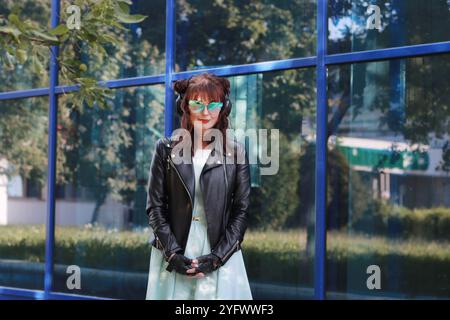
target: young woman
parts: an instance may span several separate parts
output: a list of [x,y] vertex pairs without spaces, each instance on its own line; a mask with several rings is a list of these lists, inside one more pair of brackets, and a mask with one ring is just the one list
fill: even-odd
[[[152,244],[146,299],[174,299],[179,300],[196,299],[229,299],[250,300],[252,296],[242,253],[241,246],[247,226],[250,190],[250,174],[247,154],[243,145],[227,137],[226,130],[229,126],[228,116],[231,110],[231,104],[229,100],[230,84],[228,80],[208,73],[204,73],[185,80],[175,81],[174,89],[179,95],[177,102],[177,110],[181,117],[181,127],[188,132],[187,139],[191,139],[191,161],[176,164],[175,158],[181,156],[172,151],[179,141],[163,137],[157,141],[152,161],[149,175],[146,212],[155,237]],[[218,129],[223,135],[222,148],[211,148],[210,138],[204,136],[210,129]],[[194,139],[202,142],[195,144]],[[214,154],[214,161],[210,161]]]

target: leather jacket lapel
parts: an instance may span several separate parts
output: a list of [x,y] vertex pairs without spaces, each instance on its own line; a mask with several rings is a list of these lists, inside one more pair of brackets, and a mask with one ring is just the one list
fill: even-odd
[[223,161],[223,154],[221,150],[212,150],[203,168],[202,173],[211,169],[222,165]]

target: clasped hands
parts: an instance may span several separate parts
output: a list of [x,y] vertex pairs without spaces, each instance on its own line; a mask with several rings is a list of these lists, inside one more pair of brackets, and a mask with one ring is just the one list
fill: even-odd
[[219,257],[211,253],[209,254],[200,256],[195,259],[190,259],[182,254],[178,253],[173,253],[168,260],[169,264],[171,264],[176,272],[186,275],[191,278],[203,278],[206,274],[216,270],[221,266],[221,261]]

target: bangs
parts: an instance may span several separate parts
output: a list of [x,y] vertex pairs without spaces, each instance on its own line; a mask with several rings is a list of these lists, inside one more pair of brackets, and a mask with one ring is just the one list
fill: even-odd
[[223,94],[223,89],[220,87],[209,81],[207,82],[202,82],[190,86],[187,93],[187,99],[199,99],[203,101],[220,101]]

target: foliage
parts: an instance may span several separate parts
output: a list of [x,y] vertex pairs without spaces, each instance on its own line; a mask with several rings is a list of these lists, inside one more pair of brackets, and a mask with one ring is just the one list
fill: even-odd
[[[141,15],[129,15],[130,0],[78,0],[73,3],[81,9],[80,22],[80,28],[69,29],[64,21],[53,29],[47,28],[28,19],[22,20],[19,6],[14,6],[7,19],[2,18],[4,25],[0,26],[0,47],[2,51],[0,62],[4,63],[8,69],[13,69],[18,64],[25,64],[29,58],[32,62],[32,70],[38,74],[44,73],[44,63],[51,52],[51,46],[60,46],[63,54],[57,58],[60,68],[62,81],[80,86],[79,90],[74,93],[74,105],[82,108],[85,101],[91,108],[95,100],[101,107],[106,107],[106,100],[109,96],[107,88],[98,84],[97,79],[85,75],[88,67],[77,57],[76,49],[80,49],[80,43],[87,47],[90,54],[94,56],[99,55],[106,55],[105,45],[113,44],[117,46],[121,43],[114,33],[113,29],[128,30],[120,23],[137,23],[146,18]],[[66,11],[63,11],[63,19]]]
[[[1,59],[0,64],[3,90],[12,90],[22,83],[34,87],[47,86],[48,60],[51,45],[58,45],[60,50],[58,61],[60,68],[59,77],[62,84],[80,86],[78,91],[59,96],[57,136],[57,183],[61,185],[76,181],[80,183],[80,188],[85,187],[96,189],[98,194],[111,192],[113,197],[120,200],[121,194],[136,190],[136,177],[129,176],[136,170],[124,165],[123,152],[140,142],[134,139],[133,133],[136,128],[145,128],[147,123],[134,124],[130,121],[135,107],[143,107],[143,101],[134,100],[132,92],[114,97],[116,102],[125,102],[124,110],[111,103],[112,91],[99,82],[120,77],[121,63],[125,61],[128,53],[139,55],[139,60],[149,59],[148,63],[159,68],[160,54],[146,41],[142,41],[136,46],[126,39],[128,31],[121,23],[135,24],[144,20],[145,16],[128,14],[131,1],[115,0],[61,2],[61,23],[54,30],[46,26],[50,17],[48,1],[22,1],[19,5],[7,0],[0,12],[0,32],[2,36],[0,41]],[[8,100],[1,103],[0,136],[0,156],[10,162],[6,173],[10,177],[17,174],[43,186],[46,180],[47,156],[48,98],[34,98],[29,100]],[[81,20],[80,29],[69,29],[66,24],[70,15],[64,10],[73,3],[81,8]],[[92,128],[78,121],[85,112],[84,105],[99,110],[86,112],[90,114],[104,114],[110,121],[102,119],[90,120]],[[88,131],[104,128],[101,137],[104,141],[91,148],[91,142],[81,141],[79,137],[91,137]],[[93,180],[80,179],[79,174],[86,169]],[[90,171],[85,167],[86,161],[92,163],[96,170]],[[161,108],[157,108],[157,112],[153,112],[156,120],[160,119]],[[101,159],[105,165],[100,168],[97,159]],[[145,102],[150,98],[148,94],[144,94]],[[142,119],[148,121],[148,115]],[[151,139],[145,146],[151,145]],[[99,126],[101,120],[105,125]],[[122,115],[117,117],[114,113]]]
[[[353,283],[338,282],[337,290],[366,290],[365,285],[367,277],[365,267],[375,262],[384,270],[383,274],[395,273],[397,280],[391,282],[383,275],[384,291],[396,290],[407,295],[427,294],[447,297],[450,293],[450,288],[442,284],[450,266],[450,254],[448,241],[426,241],[419,239],[393,239],[386,237],[377,237],[334,231],[328,233],[327,245],[328,267],[330,272],[338,268],[340,276],[347,280],[347,268],[358,271],[351,274]],[[88,225],[84,228],[56,227],[55,264],[76,264],[84,267],[131,272],[148,272],[148,263],[150,255],[149,233],[147,229],[132,232],[126,231],[108,230]],[[287,231],[269,231],[265,232],[248,229],[242,247],[244,257],[250,279],[254,281],[272,282],[312,288],[313,278],[312,268],[315,257],[306,255],[307,234],[303,228]],[[0,256],[5,259],[18,259],[37,262],[44,262],[45,232],[44,226],[1,226],[0,231]],[[393,258],[400,271],[392,268]]]
[[418,238],[435,240],[440,239],[450,241],[450,209],[443,207],[439,207],[423,209],[418,208],[410,209],[404,207],[388,205],[382,201],[371,201],[363,212],[361,216],[353,221],[353,227],[356,231],[374,235],[379,235],[388,234],[392,237],[397,238]]

